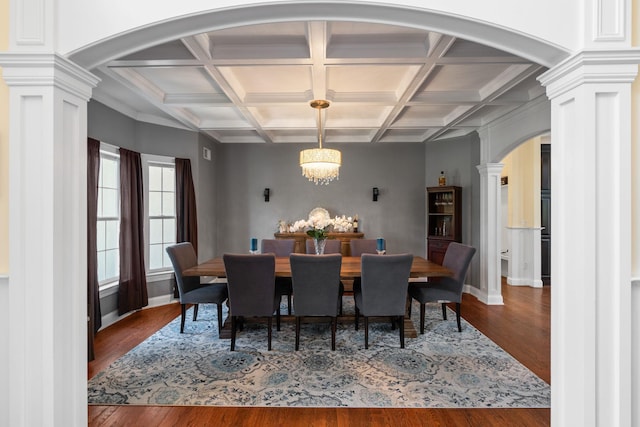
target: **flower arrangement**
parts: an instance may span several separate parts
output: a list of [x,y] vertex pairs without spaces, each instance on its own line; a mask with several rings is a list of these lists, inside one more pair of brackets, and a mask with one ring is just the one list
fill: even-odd
[[306,234],[311,237],[318,240],[323,240],[327,238],[329,230],[334,224],[333,220],[322,215],[316,214],[318,215],[311,215],[308,221],[306,221]]
[[280,232],[298,232],[303,231],[312,238],[322,240],[327,238],[330,231],[341,232],[349,232],[353,231],[353,218],[344,215],[340,216],[335,216],[335,218],[330,218],[327,211],[321,208],[315,208],[310,214],[307,220],[302,219],[298,220],[291,224],[287,224],[284,220],[279,220],[278,225]]

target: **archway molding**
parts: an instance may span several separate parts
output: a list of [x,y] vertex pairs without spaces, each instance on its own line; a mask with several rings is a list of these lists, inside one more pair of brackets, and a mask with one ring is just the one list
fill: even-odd
[[130,53],[178,38],[211,31],[249,25],[283,22],[317,20],[329,20],[367,22],[408,27],[447,34],[493,47],[522,57],[549,68],[568,57],[570,53],[551,43],[477,19],[423,9],[418,9],[394,5],[368,4],[346,1],[341,3],[331,2],[262,4],[215,10],[175,18],[114,35],[75,51],[69,52],[67,57],[79,65],[90,70],[104,63]]

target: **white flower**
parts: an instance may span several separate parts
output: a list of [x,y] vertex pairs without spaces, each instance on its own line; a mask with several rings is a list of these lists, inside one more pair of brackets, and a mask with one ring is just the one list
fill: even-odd
[[353,227],[352,221],[350,217],[348,218],[344,215],[341,217],[336,216],[333,221],[334,221],[334,230],[340,232],[347,232],[352,231]]
[[290,232],[304,232],[316,230],[320,232],[321,231],[325,233],[325,236],[329,231],[342,232],[349,232],[353,231],[353,218],[344,215],[333,218],[328,217],[321,212],[315,212],[306,220],[302,219],[296,221],[288,227]]
[[292,232],[297,232],[303,230],[308,227],[308,225],[307,221],[303,220],[299,220],[295,222],[294,223],[291,227]]

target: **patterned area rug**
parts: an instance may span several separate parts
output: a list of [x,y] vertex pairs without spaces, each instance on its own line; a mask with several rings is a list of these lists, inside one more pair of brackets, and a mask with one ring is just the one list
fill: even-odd
[[[442,321],[440,304],[428,305],[425,335],[406,339],[406,349],[400,349],[398,330],[391,330],[390,322],[370,323],[368,351],[364,349],[363,321],[359,331],[355,331],[353,323],[339,323],[335,352],[330,351],[329,323],[302,323],[300,351],[294,351],[295,331],[293,323],[283,323],[280,331],[273,330],[273,351],[267,351],[267,324],[249,324],[238,334],[235,352],[229,352],[230,340],[218,340],[215,305],[201,305],[196,323],[189,310],[184,334],[179,333],[179,317],[118,360],[88,382],[88,404],[252,406],[346,407],[493,408],[550,407],[550,386],[543,381],[464,320],[462,333],[458,333],[454,315],[451,311],[447,321]],[[415,302],[412,311],[414,324],[419,326],[419,309]],[[345,297],[344,311],[353,313],[352,299]]]

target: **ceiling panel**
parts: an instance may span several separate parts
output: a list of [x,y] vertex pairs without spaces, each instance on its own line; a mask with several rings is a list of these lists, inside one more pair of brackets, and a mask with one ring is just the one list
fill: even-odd
[[317,112],[308,105],[312,99],[327,99],[332,105],[321,115],[326,143],[422,143],[468,134],[544,94],[544,90],[535,78],[546,69],[523,59],[493,48],[444,34],[397,26],[360,22],[304,22],[300,21],[246,26],[192,35],[155,46],[103,64],[95,72],[103,79],[94,92],[95,99],[136,119],[194,129],[221,143],[317,143]]

